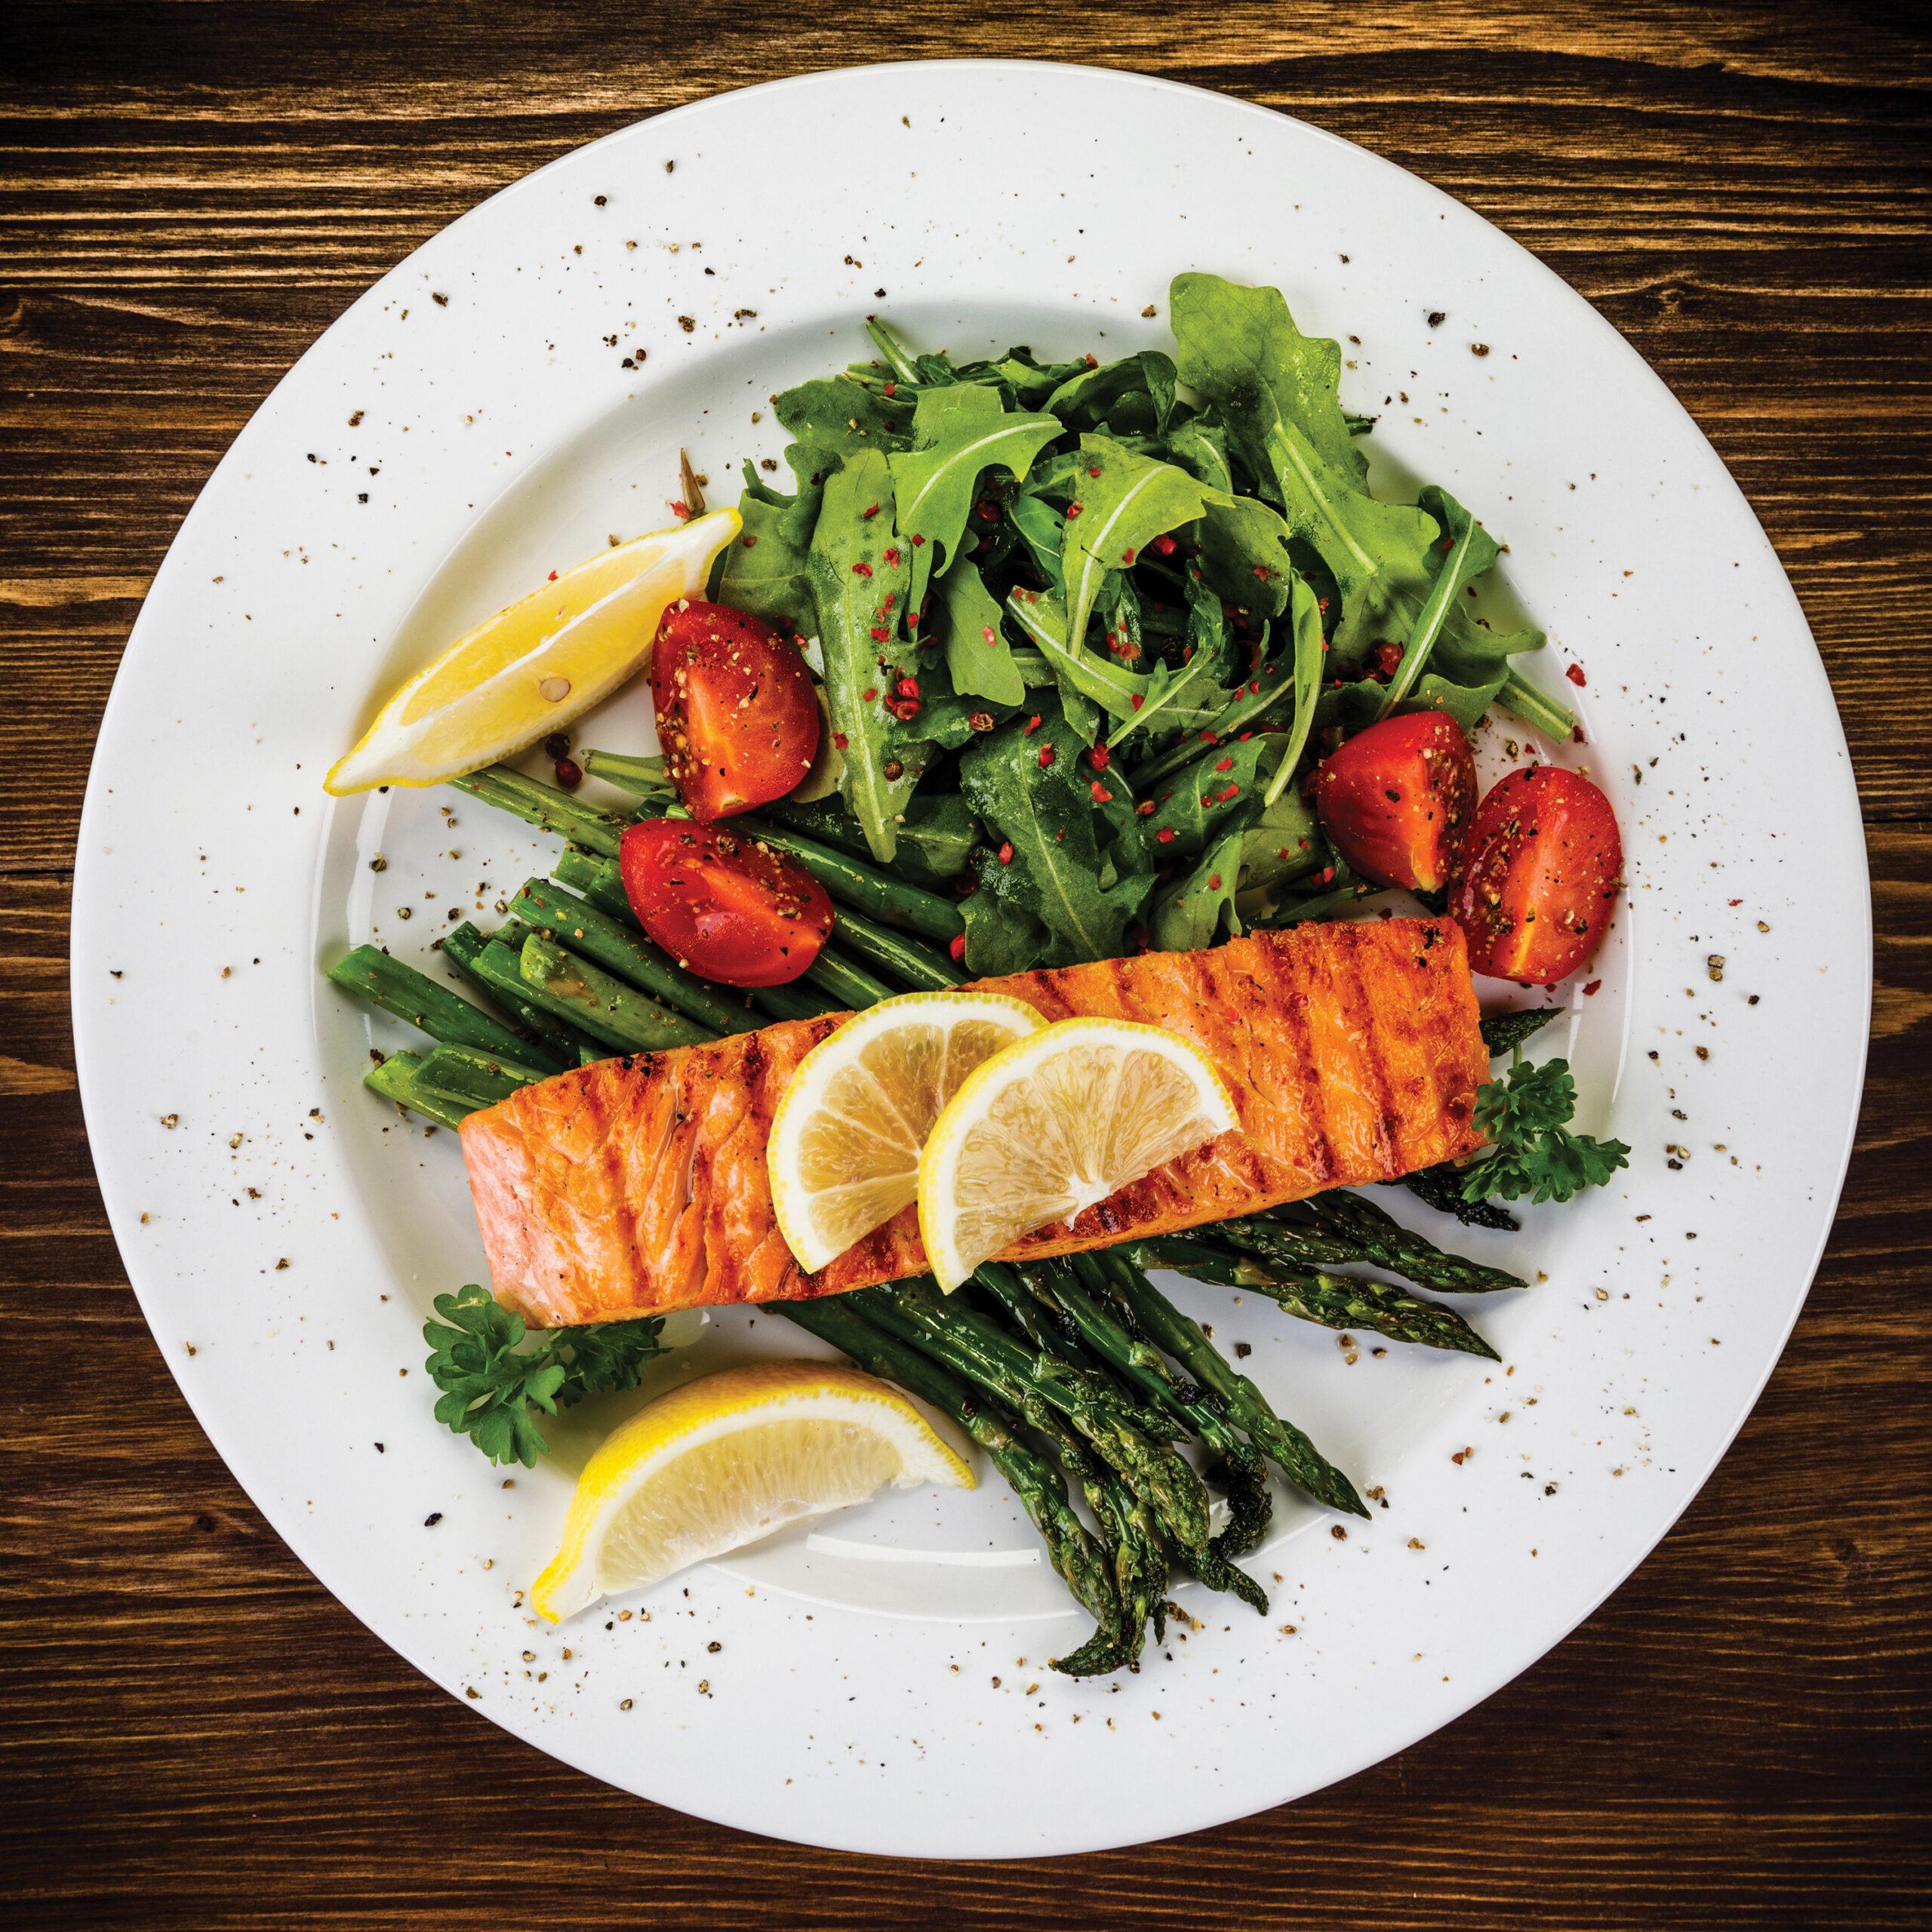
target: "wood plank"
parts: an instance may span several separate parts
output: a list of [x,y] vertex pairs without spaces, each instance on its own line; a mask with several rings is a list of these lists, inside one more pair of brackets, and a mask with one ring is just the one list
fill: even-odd
[[[1187,10],[1131,0],[1098,18],[1027,0],[863,17],[816,4],[474,9],[15,2],[0,69],[0,1307],[10,1347],[10,1449],[0,1512],[0,1898],[10,1927],[197,1928],[331,1924],[356,1932],[478,1923],[774,1927],[1908,1927],[1932,1918],[1924,1758],[1932,1460],[1921,1420],[1931,1355],[1932,698],[1918,663],[1932,556],[1932,51],[1906,9],[1450,0],[1398,13],[1331,3]],[[1740,1438],[1672,1535],[1573,1638],[1477,1712],[1398,1758],[1300,1804],[1162,1847],[995,1868],[888,1863],[786,1848],[702,1825],[592,1785],[458,1709],[355,1623],[266,1530],[198,1432],[129,1294],[93,1183],[73,1081],[64,963],[71,853],[88,749],[127,629],[176,526],[229,439],[283,371],[368,281],[482,197],[589,137],[722,87],[861,60],[968,51],[1112,62],[1243,93],[1361,141],[1459,195],[1553,263],[1665,376],[1733,469],[1779,549],[1817,635],[1851,738],[1868,823],[1878,936],[1873,1054],[1856,1152],[1832,1244],[1791,1345]]]

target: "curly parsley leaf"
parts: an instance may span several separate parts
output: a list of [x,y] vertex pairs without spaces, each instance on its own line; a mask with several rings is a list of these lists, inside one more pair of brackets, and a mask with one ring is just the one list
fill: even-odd
[[438,1296],[433,1306],[441,1320],[426,1322],[423,1333],[432,1352],[425,1366],[441,1393],[434,1410],[436,1419],[458,1434],[466,1434],[493,1463],[531,1466],[549,1445],[532,1411],[554,1414],[591,1395],[634,1388],[648,1362],[661,1352],[661,1322],[653,1317],[545,1333],[536,1349],[525,1350],[526,1324],[480,1286],[469,1284],[457,1294]]
[[1604,1185],[1616,1171],[1626,1165],[1629,1148],[1619,1140],[1601,1141],[1567,1131],[1574,1111],[1577,1091],[1566,1061],[1558,1058],[1532,1065],[1518,1061],[1503,1080],[1485,1084],[1477,1096],[1474,1121],[1493,1143],[1491,1152],[1463,1172],[1463,1197],[1472,1202],[1489,1198],[1567,1201],[1586,1186]]

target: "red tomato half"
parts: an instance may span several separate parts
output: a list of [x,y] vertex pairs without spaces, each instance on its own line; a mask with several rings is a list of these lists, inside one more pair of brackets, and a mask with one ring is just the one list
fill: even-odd
[[1574,772],[1547,764],[1510,772],[1484,797],[1475,817],[1469,863],[1451,902],[1451,910],[1467,937],[1472,971],[1494,977],[1549,986],[1574,973],[1593,955],[1608,925],[1623,881],[1620,832],[1610,801],[1595,783]]
[[795,789],[811,768],[818,748],[820,721],[811,676],[799,651],[761,619],[725,605],[686,600],[666,611],[655,641],[651,678],[658,731],[667,770],[687,808],[700,820],[710,821],[781,798]]
[[1421,712],[1386,718],[1346,741],[1319,768],[1315,787],[1318,817],[1330,841],[1354,871],[1379,884],[1429,891],[1441,891],[1460,870],[1477,792],[1472,756],[1466,737],[1454,719],[1436,712]]
[[626,892],[639,922],[651,937],[675,958],[705,978],[728,985],[757,988],[786,983],[798,977],[814,961],[833,924],[833,907],[818,881],[797,866],[751,841],[718,828],[680,820],[656,819],[627,827],[620,844],[620,863]]

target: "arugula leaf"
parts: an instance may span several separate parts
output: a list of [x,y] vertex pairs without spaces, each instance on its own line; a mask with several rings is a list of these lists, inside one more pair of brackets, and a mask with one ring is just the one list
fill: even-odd
[[[945,751],[957,749],[977,735],[973,719],[986,711],[986,700],[962,697],[947,688],[949,681],[944,663],[930,654],[921,653],[911,667],[915,672],[919,688],[919,707],[916,712],[888,718],[885,740],[888,765],[895,759],[916,780],[934,761],[931,746]],[[901,820],[911,801],[908,798],[899,811]]]
[[1225,428],[1217,423],[1198,417],[1173,430],[1166,440],[1169,460],[1190,472],[1202,485],[1232,494],[1235,487]]
[[1143,350],[1112,362],[1084,369],[1057,386],[1042,405],[1071,428],[1094,429],[1106,425],[1122,430],[1150,429],[1164,435],[1176,402],[1177,371],[1173,359],[1158,350]]
[[647,1363],[661,1352],[661,1321],[654,1318],[549,1331],[536,1349],[525,1351],[526,1324],[479,1285],[469,1284],[456,1294],[439,1295],[433,1304],[440,1320],[426,1323],[423,1334],[432,1351],[425,1366],[441,1394],[434,1408],[436,1419],[459,1434],[466,1434],[492,1461],[532,1466],[549,1445],[532,1411],[553,1415],[591,1394],[635,1388]]
[[[904,343],[894,329],[880,316],[869,316],[865,322],[866,332],[877,348],[891,375],[900,383],[916,383],[921,380],[921,373],[913,352]],[[851,365],[848,372],[857,376],[862,368],[870,368],[872,365]],[[949,365],[946,365],[946,375],[950,378]]]
[[1574,1082],[1565,1060],[1556,1059],[1533,1065],[1518,1060],[1503,1080],[1487,1083],[1477,1094],[1474,1123],[1494,1143],[1490,1152],[1463,1171],[1463,1198],[1473,1201],[1494,1196],[1512,1201],[1528,1195],[1535,1201],[1566,1201],[1586,1186],[1606,1184],[1614,1173],[1627,1164],[1628,1146],[1617,1140],[1601,1141],[1567,1131],[1577,1098]]
[[1026,685],[1002,632],[1002,609],[986,589],[980,571],[969,561],[963,561],[940,579],[939,620],[934,632],[944,645],[948,671],[954,691],[963,697],[980,697],[997,704],[1016,706],[1025,701]]
[[[897,618],[904,609],[909,575],[904,542],[894,534],[891,479],[884,454],[869,448],[850,458],[825,483],[822,506],[809,550],[809,563],[832,729],[844,757],[840,791],[860,823],[874,858],[888,862],[897,851],[897,818],[921,773],[896,754],[892,715],[884,708],[896,673]],[[898,776],[887,777],[888,761],[899,764]]]
[[1041,700],[1038,725],[1015,718],[963,752],[958,761],[961,789],[992,837],[1011,850],[1003,863],[998,852],[983,848],[975,858],[980,892],[1033,915],[1047,930],[1047,963],[1066,964],[1118,956],[1127,924],[1138,910],[1152,881],[1146,874],[1117,878],[1112,865],[1103,866],[1097,835],[1093,773],[1079,760],[1081,743],[1052,698]]
[[1084,472],[1076,478],[1080,515],[1069,511],[1062,532],[1062,563],[1066,578],[1068,618],[1063,632],[1068,649],[1084,654],[1087,623],[1108,573],[1130,568],[1140,552],[1153,538],[1201,517],[1206,505],[1199,486],[1184,469],[1133,453],[1109,438],[1088,433],[1080,439]]
[[1311,546],[1334,577],[1340,598],[1340,614],[1334,631],[1334,646],[1346,660],[1359,659],[1377,641],[1407,629],[1411,613],[1429,589],[1428,561],[1439,533],[1434,519],[1416,507],[1384,503],[1344,484],[1334,471],[1320,461],[1297,429],[1281,423],[1268,436],[1267,450],[1283,499],[1282,515],[1291,534]]
[[1442,531],[1433,559],[1434,581],[1407,633],[1400,664],[1389,684],[1383,691],[1378,715],[1386,717],[1395,710],[1416,683],[1452,613],[1461,609],[1457,601],[1465,589],[1492,568],[1499,553],[1497,545],[1475,518],[1447,492],[1432,485],[1420,492],[1419,506],[1433,516]]
[[966,871],[971,852],[984,840],[985,831],[965,798],[956,792],[930,796],[922,794],[909,801],[900,830],[899,868],[922,884],[944,884],[958,878]]
[[1156,806],[1151,815],[1136,817],[1119,841],[1121,864],[1149,867],[1198,855],[1210,844],[1253,821],[1260,809],[1266,778],[1284,749],[1285,740],[1278,734],[1256,734],[1247,739],[1200,746],[1198,755],[1143,798]]
[[1179,669],[1158,666],[1143,704],[1109,738],[1110,749],[1116,749],[1137,729],[1198,728],[1225,710],[1233,693],[1222,680],[1226,668],[1226,630],[1219,600],[1191,574],[1183,586],[1189,605],[1189,654]]
[[1129,672],[1113,659],[1084,651],[1074,652],[1066,643],[1064,606],[1050,595],[1015,586],[1004,608],[1045,659],[1058,682],[1063,710],[1085,743],[1092,744],[1098,734],[1096,707],[1118,718],[1131,718],[1138,706],[1145,704],[1151,685],[1148,675]]
[[1291,781],[1313,727],[1320,689],[1325,642],[1323,639],[1319,603],[1306,580],[1297,576],[1291,586],[1291,618],[1295,709],[1287,750],[1269,784],[1264,802],[1272,808]]
[[1006,519],[1020,538],[1035,568],[1055,592],[1064,597],[1065,577],[1060,558],[1064,518],[1031,487],[1011,498],[1005,506]]
[[764,483],[748,461],[745,467],[746,484],[739,505],[743,531],[723,554],[715,590],[716,599],[808,635],[815,634],[818,622],[809,579],[808,551],[823,494],[822,484],[811,480],[820,453],[795,444],[787,453],[798,475],[795,494],[786,497]]
[[1230,936],[1238,936],[1242,927],[1235,905],[1244,837],[1238,829],[1215,842],[1182,882],[1158,886],[1149,912],[1149,927],[1153,944],[1160,949],[1180,951],[1203,948],[1216,943],[1225,928]]
[[964,966],[976,979],[1029,971],[1041,963],[1048,952],[1048,935],[1043,924],[1014,898],[981,889],[959,902],[964,927]]
[[1300,335],[1278,291],[1241,289],[1211,275],[1177,277],[1170,295],[1182,377],[1217,406],[1250,466],[1273,492],[1291,534],[1312,546],[1333,576],[1342,600],[1336,644],[1358,657],[1395,627],[1405,631],[1410,609],[1428,594],[1428,555],[1439,533],[1435,519],[1418,508],[1383,503],[1366,494],[1364,464],[1334,393],[1340,352],[1334,343]]
[[1210,491],[1206,494],[1206,510],[1197,530],[1202,579],[1227,601],[1266,618],[1276,617],[1289,606],[1291,582],[1295,574],[1289,546],[1290,531],[1281,515],[1259,499]]
[[1180,739],[1135,768],[1131,777],[1136,791],[1144,793],[1153,785],[1198,756],[1201,745],[1238,737],[1244,731],[1257,731],[1266,723],[1278,723],[1284,710],[1293,704],[1292,662],[1276,658],[1266,661],[1247,681],[1233,688],[1222,709],[1202,718],[1178,719],[1188,729]]
[[929,575],[951,570],[973,509],[980,477],[988,469],[1004,469],[1016,478],[1024,477],[1041,449],[1062,433],[1062,425],[1054,416],[1008,414],[995,390],[973,384],[928,390],[918,399],[913,420],[914,448],[890,458],[900,533],[912,544],[911,608],[922,608]]
[[1321,459],[1357,488],[1366,484],[1366,460],[1355,445],[1337,394],[1342,358],[1338,342],[1301,334],[1278,289],[1236,285],[1214,275],[1195,272],[1177,275],[1170,286],[1170,310],[1182,379],[1226,412],[1231,422],[1254,414],[1266,402],[1304,435]]
[[1254,888],[1274,889],[1315,871],[1323,862],[1324,848],[1312,808],[1296,788],[1286,788],[1272,804],[1265,804],[1261,814],[1243,833],[1240,876],[1244,892]]
[[960,366],[955,373],[960,382],[995,382],[1004,386],[1021,407],[1032,408],[1041,405],[1063,383],[1091,365],[1087,358],[1054,364],[1039,364],[1027,346],[1011,347],[1001,357]]
[[848,375],[808,381],[779,395],[773,406],[779,421],[800,443],[845,457],[869,450],[890,453],[909,448],[912,441],[909,406],[900,398],[887,398]]
[[[1454,718],[1466,731],[1473,732],[1486,709],[1499,699],[1505,681],[1500,672],[1475,685],[1454,683],[1431,671],[1424,674],[1398,708],[1404,713],[1436,709]],[[1346,735],[1352,735],[1377,721],[1382,715],[1380,700],[1383,688],[1371,680],[1324,691],[1321,695],[1315,715],[1318,729],[1339,724]]]

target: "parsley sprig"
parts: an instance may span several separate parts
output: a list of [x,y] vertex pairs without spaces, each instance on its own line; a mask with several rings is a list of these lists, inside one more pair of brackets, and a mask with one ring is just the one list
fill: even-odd
[[426,1367],[442,1394],[435,1407],[435,1418],[459,1434],[466,1434],[494,1463],[531,1466],[549,1445],[533,1411],[554,1415],[592,1394],[635,1388],[647,1363],[661,1352],[661,1321],[652,1317],[544,1333],[537,1348],[525,1349],[526,1325],[521,1317],[500,1306],[488,1290],[471,1284],[457,1294],[437,1296],[433,1306],[441,1319],[426,1323],[423,1334],[432,1350]]
[[1536,1202],[1567,1201],[1586,1186],[1605,1184],[1613,1173],[1627,1164],[1628,1146],[1616,1140],[1601,1141],[1567,1131],[1576,1102],[1576,1086],[1565,1060],[1555,1059],[1531,1065],[1517,1059],[1504,1079],[1485,1084],[1477,1095],[1474,1121],[1493,1143],[1491,1152],[1464,1171],[1461,1182],[1464,1200],[1476,1202],[1494,1196],[1512,1201],[1528,1195]]

